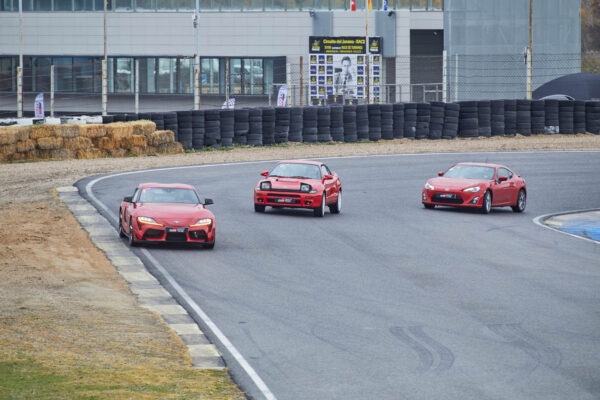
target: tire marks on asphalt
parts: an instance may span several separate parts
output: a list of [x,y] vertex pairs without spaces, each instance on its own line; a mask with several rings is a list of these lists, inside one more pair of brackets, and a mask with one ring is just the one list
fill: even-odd
[[[414,372],[421,373],[432,371],[438,374],[448,370],[452,367],[455,358],[452,351],[434,339],[425,332],[422,326],[410,326],[406,327],[396,326],[390,328],[390,332],[404,344],[412,349],[417,355],[419,359],[419,365]],[[437,365],[434,365],[437,358]]]

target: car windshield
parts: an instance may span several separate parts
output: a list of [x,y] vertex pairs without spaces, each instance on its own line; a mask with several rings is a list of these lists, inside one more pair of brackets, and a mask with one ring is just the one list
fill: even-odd
[[194,204],[198,204],[199,200],[194,190],[190,189],[174,188],[144,188],[141,192],[139,202],[154,203],[175,203]]
[[271,172],[268,176],[277,177],[289,177],[315,179],[321,179],[320,168],[316,165],[312,164],[290,163],[281,163],[276,166]]
[[481,166],[467,165],[456,165],[448,170],[443,176],[449,178],[458,178],[475,179],[492,180],[494,177],[495,169],[492,167]]

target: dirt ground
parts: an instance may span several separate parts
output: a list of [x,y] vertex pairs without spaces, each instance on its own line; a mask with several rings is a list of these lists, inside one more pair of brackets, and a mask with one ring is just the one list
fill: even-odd
[[[159,317],[138,306],[135,298],[109,261],[90,241],[87,234],[56,196],[53,188],[71,185],[83,177],[103,173],[169,166],[256,160],[269,160],[350,155],[440,152],[536,150],[600,150],[600,135],[587,134],[475,139],[459,139],[451,141],[411,141],[403,139],[373,143],[308,145],[294,144],[280,147],[240,148],[165,156],[0,164],[0,324],[0,361],[30,359],[52,373],[57,370],[70,379],[79,372],[99,368],[128,376],[133,380],[147,380],[149,384],[166,379],[165,370],[180,371],[180,378],[191,369],[191,361],[182,342]],[[202,375],[202,379],[217,379],[209,398],[241,398],[241,394],[225,373]],[[86,374],[96,385],[88,393],[101,398],[128,398],[132,392],[102,388],[111,387],[106,376],[106,382],[97,382]],[[186,393],[179,387],[153,397],[145,394],[136,398],[183,398]],[[0,398],[8,386],[3,381],[0,369]],[[200,380],[195,374],[191,380]]]

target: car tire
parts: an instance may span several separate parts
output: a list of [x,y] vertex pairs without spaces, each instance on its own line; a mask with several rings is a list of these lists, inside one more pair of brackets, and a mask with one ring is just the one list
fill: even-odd
[[132,220],[130,218],[129,227],[129,232],[130,230],[128,237],[128,243],[130,247],[136,247],[138,244],[136,240],[134,235],[133,228]]
[[341,212],[342,208],[342,191],[340,190],[338,194],[338,197],[336,203],[330,206],[329,205],[330,212],[334,214],[338,214]]
[[119,236],[122,238],[126,238],[127,236],[123,229],[122,222],[122,214],[120,209],[119,214],[119,221],[118,226]]
[[266,207],[264,205],[254,204],[254,208],[255,212],[264,213]]
[[427,209],[434,209],[435,207],[435,205],[433,204],[429,204],[423,203],[423,206]]
[[482,200],[482,205],[479,211],[483,214],[488,214],[491,210],[492,201],[492,197],[490,192],[489,190],[485,192],[485,193]]
[[321,205],[318,207],[314,209],[314,216],[317,217],[323,217],[325,213],[325,200],[326,196],[325,191],[322,196],[322,198]]
[[524,211],[526,206],[526,193],[522,188],[519,192],[516,205],[512,206],[511,207],[514,212],[520,213]]

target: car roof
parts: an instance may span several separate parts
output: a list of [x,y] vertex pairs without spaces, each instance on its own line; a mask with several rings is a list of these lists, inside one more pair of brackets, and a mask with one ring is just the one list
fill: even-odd
[[454,165],[466,165],[479,166],[497,168],[504,168],[509,169],[509,168],[503,165],[497,164],[484,163],[466,162],[461,162]]
[[286,163],[291,163],[304,164],[315,165],[319,166],[323,163],[317,161],[305,160],[283,160],[279,162],[279,164]]
[[140,188],[166,188],[185,189],[189,189],[194,190],[194,187],[191,185],[179,183],[170,183],[172,184],[164,183],[143,183],[138,186]]

